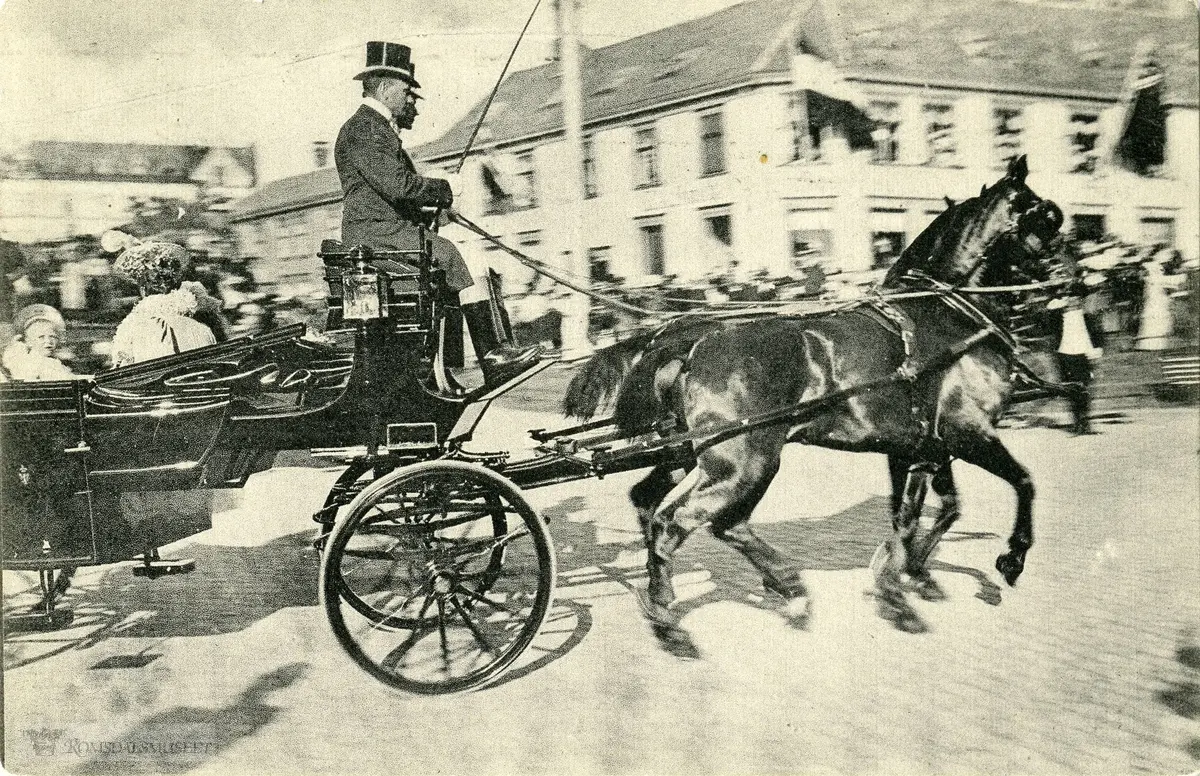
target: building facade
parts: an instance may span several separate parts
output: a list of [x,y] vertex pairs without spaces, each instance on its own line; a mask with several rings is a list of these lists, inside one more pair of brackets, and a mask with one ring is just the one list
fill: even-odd
[[158,200],[194,201],[202,196],[211,203],[231,202],[251,192],[257,183],[253,148],[38,141],[0,160],[0,236],[18,243],[41,243],[100,233],[130,221],[137,203]]
[[[731,266],[782,277],[815,262],[834,272],[865,273],[882,267],[945,206],[944,198],[965,199],[999,178],[1009,157],[1027,154],[1033,190],[1060,203],[1076,231],[1086,237],[1116,236],[1129,242],[1171,243],[1193,260],[1200,249],[1200,119],[1197,112],[1196,11],[1185,4],[933,0],[900,6],[881,0],[751,0],[703,18],[582,53],[585,143],[582,170],[576,172],[563,139],[560,67],[555,63],[511,74],[500,87],[463,171],[466,186],[455,207],[505,241],[543,260],[569,267],[572,245],[586,244],[593,277],[640,282],[666,275],[692,279]],[[337,237],[339,191],[333,171],[319,171],[270,185],[237,208],[234,219],[251,254],[315,270],[313,254],[322,237]],[[454,168],[482,109],[481,102],[438,140],[412,152],[430,174]],[[450,226],[444,233],[468,250],[486,250],[485,243]],[[577,201],[581,174],[585,200]]]

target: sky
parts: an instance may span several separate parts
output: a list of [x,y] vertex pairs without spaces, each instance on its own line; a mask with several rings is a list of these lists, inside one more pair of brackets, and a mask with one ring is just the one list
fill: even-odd
[[[332,139],[360,99],[360,85],[352,79],[364,63],[366,40],[387,40],[411,45],[424,100],[419,104],[422,114],[406,141],[410,147],[438,137],[490,90],[537,0],[103,0],[0,0],[0,152],[32,139],[211,145],[255,145],[261,182],[311,169],[311,142]],[[582,0],[578,27],[583,45],[598,47],[733,5],[737,0]],[[509,71],[542,64],[548,57],[555,27],[552,0],[542,0]]]

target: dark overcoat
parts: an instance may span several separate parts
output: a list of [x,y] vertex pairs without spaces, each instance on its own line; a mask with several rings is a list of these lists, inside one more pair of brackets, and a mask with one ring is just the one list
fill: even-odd
[[[342,222],[342,242],[347,245],[364,245],[376,248],[416,249],[422,207],[449,207],[453,199],[448,181],[420,176],[396,132],[381,114],[366,105],[362,105],[341,128],[335,146],[335,161],[344,195]],[[447,283],[454,292],[472,285],[471,273],[456,246],[441,236],[430,235],[435,258],[446,271]]]

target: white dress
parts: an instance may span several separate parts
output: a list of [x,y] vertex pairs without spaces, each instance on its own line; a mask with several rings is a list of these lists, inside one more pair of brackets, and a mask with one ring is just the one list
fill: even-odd
[[23,340],[15,340],[6,349],[2,357],[3,366],[14,380],[25,381],[70,380],[74,377],[71,371],[56,358],[45,356],[31,352]]
[[1162,264],[1156,260],[1148,263],[1144,286],[1143,305],[1139,330],[1135,346],[1139,350],[1161,350],[1168,347],[1173,328],[1169,296],[1169,280],[1163,271]]
[[117,328],[112,345],[113,366],[120,367],[213,344],[216,340],[211,328],[191,318],[207,298],[202,289],[197,292],[192,283],[185,283],[181,288],[168,293],[150,295],[139,301]]

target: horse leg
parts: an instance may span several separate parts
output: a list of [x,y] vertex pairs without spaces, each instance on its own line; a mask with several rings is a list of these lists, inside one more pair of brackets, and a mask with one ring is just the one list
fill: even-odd
[[945,533],[957,521],[961,514],[957,490],[948,459],[941,463],[931,478],[931,487],[941,500],[941,507],[930,530],[915,539],[909,551],[907,570],[919,596],[925,601],[940,601],[946,598],[945,593],[929,573],[927,566],[928,559]]
[[1009,551],[997,557],[996,566],[1008,585],[1013,587],[1023,570],[1026,556],[1033,543],[1032,508],[1035,490],[1028,470],[1017,461],[998,438],[988,437],[962,451],[958,457],[999,477],[1007,482],[1014,488],[1017,498],[1017,513],[1012,533],[1008,541]]
[[713,510],[710,516],[714,536],[740,552],[762,575],[764,589],[784,598],[781,612],[793,627],[802,628],[807,626],[810,612],[809,597],[798,565],[752,531],[747,522],[778,471],[784,436],[766,431],[758,439],[730,440],[741,445],[727,443],[726,448],[719,453],[727,466],[736,461],[741,464],[732,479],[735,490]]
[[672,475],[676,470],[666,465],[656,465],[648,475],[630,489],[630,499],[636,510],[644,541],[649,547],[651,518],[664,499],[677,484]]
[[909,569],[913,539],[919,526],[919,519],[928,487],[936,465],[923,461],[909,465],[899,507],[893,517],[893,537],[888,541],[886,557],[876,572],[875,592],[880,616],[892,622],[897,628],[909,632],[922,632],[927,628],[905,599],[901,578],[901,574]]

